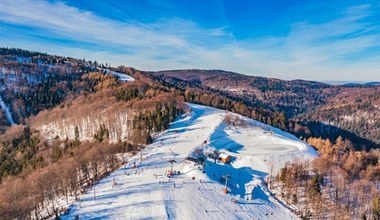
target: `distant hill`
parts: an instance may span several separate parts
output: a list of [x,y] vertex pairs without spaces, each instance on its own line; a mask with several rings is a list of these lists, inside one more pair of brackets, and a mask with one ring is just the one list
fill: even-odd
[[339,87],[333,86],[323,83],[318,82],[301,80],[285,81],[279,79],[245,75],[232,72],[228,72],[220,70],[176,70],[168,71],[152,72],[151,75],[157,80],[173,84],[182,88],[189,87],[203,87],[219,91],[238,98],[248,105],[255,105],[264,107],[275,111],[284,112],[287,117],[292,117],[295,115],[305,112],[308,108],[326,103],[327,99],[337,94]]
[[380,82],[369,82],[367,83],[363,84],[366,86],[380,86]]
[[369,82],[365,83],[347,83],[342,85],[342,86],[349,87],[373,87],[380,86],[380,82]]

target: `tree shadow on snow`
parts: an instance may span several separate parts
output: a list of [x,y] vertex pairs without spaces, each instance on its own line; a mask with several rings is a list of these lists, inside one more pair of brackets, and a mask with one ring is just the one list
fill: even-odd
[[210,138],[212,146],[216,148],[217,150],[224,149],[236,153],[244,147],[244,145],[240,144],[229,138],[229,136],[225,131],[225,130],[227,126],[224,122],[221,126],[219,126],[211,136]]

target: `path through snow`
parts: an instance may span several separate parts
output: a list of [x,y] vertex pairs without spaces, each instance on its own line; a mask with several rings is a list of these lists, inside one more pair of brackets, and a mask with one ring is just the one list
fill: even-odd
[[4,110],[5,114],[7,120],[10,125],[14,125],[16,124],[13,119],[10,111],[8,107],[4,102],[1,96],[0,97],[0,107]]

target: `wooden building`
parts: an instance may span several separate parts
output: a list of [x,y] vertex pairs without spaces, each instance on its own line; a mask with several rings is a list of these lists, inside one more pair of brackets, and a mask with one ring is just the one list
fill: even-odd
[[221,153],[219,156],[219,160],[223,162],[224,163],[229,163],[231,159],[231,156],[224,153]]

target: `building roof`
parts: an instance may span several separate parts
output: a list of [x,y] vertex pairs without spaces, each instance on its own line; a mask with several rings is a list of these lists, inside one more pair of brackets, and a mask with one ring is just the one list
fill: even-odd
[[221,153],[219,156],[220,158],[225,159],[229,158],[231,156],[224,153]]

